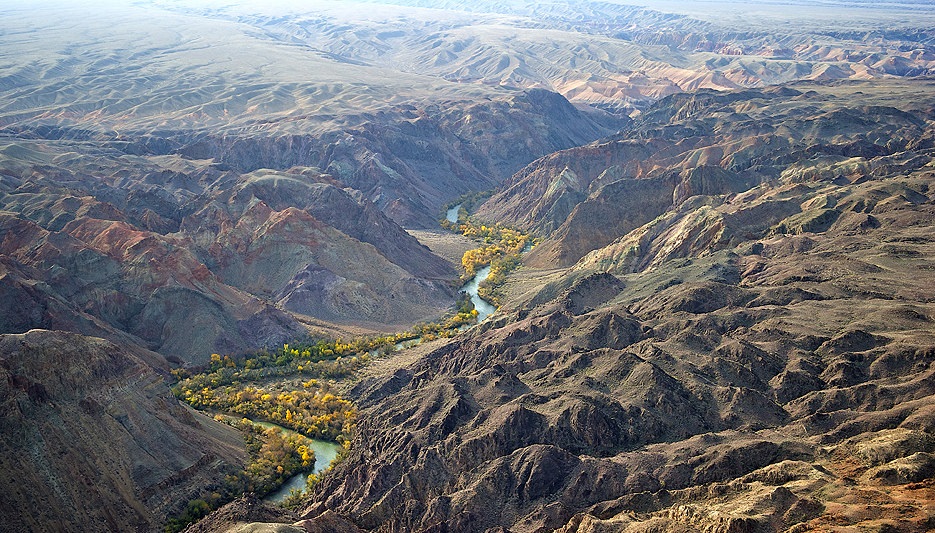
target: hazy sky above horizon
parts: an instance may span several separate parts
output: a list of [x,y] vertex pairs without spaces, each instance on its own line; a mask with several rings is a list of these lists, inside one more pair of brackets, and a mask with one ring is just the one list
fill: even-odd
[[[597,3],[640,6],[659,11],[684,15],[716,24],[720,23],[755,31],[768,31],[772,28],[798,29],[835,28],[856,22],[866,27],[892,28],[924,26],[929,19],[935,28],[935,0],[624,0],[593,0]],[[398,5],[411,11],[423,11],[422,18],[432,18],[434,9],[445,9],[450,17],[464,12],[516,16],[532,16],[537,7],[552,4],[585,5],[589,0],[552,0],[548,2],[533,0],[3,0],[0,11],[29,11],[32,7],[37,11],[54,6],[93,10],[95,14],[108,7],[119,9],[132,8],[184,12],[193,10],[199,14],[259,14],[277,16],[314,13],[319,10],[333,16],[374,20],[395,18]]]
[[[712,21],[719,18],[735,19],[750,16],[761,16],[767,19],[805,19],[816,16],[830,22],[835,16],[839,17],[865,14],[869,17],[878,16],[888,19],[902,15],[935,15],[935,1],[931,0],[595,0],[595,2],[648,7],[659,11],[689,15]],[[503,7],[527,7],[556,2],[539,2],[535,0],[380,0],[4,0],[0,9],[23,9],[47,7],[51,5],[101,7],[112,6],[162,7],[172,9],[212,9],[260,12],[293,12],[314,10],[318,6],[327,6],[332,9],[342,6],[352,7],[367,4],[397,5],[486,12],[494,12]],[[558,0],[559,3],[584,4],[589,0]]]

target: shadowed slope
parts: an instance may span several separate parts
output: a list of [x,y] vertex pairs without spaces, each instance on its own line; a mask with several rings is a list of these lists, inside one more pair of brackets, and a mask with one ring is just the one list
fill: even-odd
[[0,487],[1,513],[5,529],[26,531],[153,530],[161,528],[166,516],[181,513],[188,501],[217,486],[224,475],[237,472],[245,459],[241,435],[237,431],[183,408],[170,392],[162,377],[130,352],[103,340],[66,333],[35,330],[20,335],[0,335],[0,398],[4,412],[0,436]]
[[[441,530],[680,531],[698,529],[753,532],[820,529],[825,526],[894,528],[921,532],[930,528],[932,483],[933,360],[932,241],[931,149],[923,142],[904,144],[910,136],[890,135],[901,150],[889,157],[859,148],[877,161],[799,180],[800,170],[830,158],[818,147],[813,157],[774,161],[782,178],[738,194],[710,194],[731,183],[731,174],[705,169],[681,182],[687,198],[676,208],[605,249],[593,252],[531,302],[513,301],[515,311],[425,354],[392,375],[366,379],[352,391],[361,406],[360,429],[349,459],[317,487],[304,516],[313,528],[320,515],[337,513],[366,531],[437,531]],[[901,110],[871,110],[837,128],[853,147],[882,131],[905,132],[918,128],[924,141],[929,119],[908,99]],[[628,249],[628,261],[608,253]],[[639,247],[625,242],[640,237]]]

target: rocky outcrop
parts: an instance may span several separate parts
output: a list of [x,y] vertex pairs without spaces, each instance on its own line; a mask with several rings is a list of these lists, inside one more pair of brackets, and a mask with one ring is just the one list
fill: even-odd
[[207,518],[189,526],[185,531],[189,533],[225,532],[254,533],[303,533],[307,531],[301,527],[279,523],[285,518],[295,520],[295,516],[279,508],[262,501],[252,494],[247,494],[227,504]]
[[[324,481],[306,515],[312,523],[326,509],[367,530],[432,530],[445,523],[466,531],[527,527],[598,532],[607,527],[636,532],[652,524],[665,531],[702,527],[714,531],[772,531],[817,519],[828,511],[813,495],[820,488],[844,484],[838,461],[827,449],[847,449],[858,442],[866,457],[864,491],[883,491],[882,485],[916,483],[930,478],[928,456],[930,433],[908,430],[930,411],[927,371],[885,392],[864,373],[839,390],[823,371],[854,360],[856,351],[892,350],[883,337],[845,331],[826,338],[827,323],[816,315],[777,338],[775,326],[809,311],[807,306],[775,314],[754,301],[758,287],[742,289],[728,284],[675,285],[627,313],[616,302],[628,291],[622,285],[610,291],[600,278],[583,279],[558,297],[514,322],[493,326],[424,357],[402,378],[362,384],[358,391],[365,413],[378,409],[381,415],[365,416],[350,459]],[[924,510],[916,504],[902,523],[915,532],[924,524]],[[895,405],[906,406],[878,420],[872,414]],[[838,390],[848,395],[832,406],[826,397]],[[808,353],[824,354],[820,365],[802,356]],[[793,375],[805,386],[792,393]],[[586,288],[604,286],[597,294]]]
[[[302,172],[276,173],[259,171],[251,174],[233,193],[227,201],[232,216],[242,212],[258,200],[263,202],[276,212],[292,207],[303,210],[319,221],[332,227],[351,238],[375,247],[385,258],[416,276],[429,279],[448,278],[453,274],[449,266],[396,224],[387,218],[373,203],[363,199],[360,193],[354,190],[338,188],[341,184],[332,180],[330,176],[318,173],[304,168]],[[197,224],[198,216],[194,215],[192,223]]]
[[[186,218],[181,226],[199,242],[203,242],[205,260],[225,283],[279,304],[286,310],[330,321],[342,322],[363,321],[380,324],[402,325],[441,314],[452,297],[450,282],[457,275],[450,266],[380,213],[372,204],[355,201],[348,193],[333,186],[312,181],[315,177],[280,173],[249,177],[234,193],[223,192],[200,211]],[[313,214],[318,213],[331,223],[321,221]],[[348,234],[357,234],[363,241]]]
[[246,347],[260,347],[292,338],[304,331],[297,321],[253,296],[222,283],[190,250],[191,243],[183,237],[168,237],[137,229],[125,222],[85,218],[75,219],[58,231],[49,231],[28,220],[8,213],[0,215],[1,223],[10,230],[0,244],[0,251],[10,268],[2,279],[9,295],[3,304],[14,312],[9,313],[9,332],[21,332],[35,328],[60,328],[137,344],[179,361],[205,361],[212,351],[241,351]]
[[0,442],[2,519],[5,529],[27,531],[151,531],[161,528],[167,517],[181,512],[189,500],[217,487],[224,475],[238,471],[246,457],[239,432],[185,408],[172,396],[162,376],[150,367],[160,359],[154,354],[118,346],[101,339],[60,332],[33,330],[26,333],[0,335],[0,398],[5,416],[0,424]]

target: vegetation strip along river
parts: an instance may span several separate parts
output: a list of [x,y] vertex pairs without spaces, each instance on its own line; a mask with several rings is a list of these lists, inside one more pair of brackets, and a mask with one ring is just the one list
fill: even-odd
[[[338,443],[315,439],[308,439],[311,443],[310,447],[315,453],[315,463],[311,474],[317,474],[327,469],[343,447]],[[290,496],[292,490],[304,491],[308,484],[309,472],[300,472],[289,479],[278,489],[267,495],[263,500],[275,503],[280,503]],[[295,434],[296,432],[287,428],[267,422],[252,421],[253,424],[265,427],[279,428],[285,434]]]

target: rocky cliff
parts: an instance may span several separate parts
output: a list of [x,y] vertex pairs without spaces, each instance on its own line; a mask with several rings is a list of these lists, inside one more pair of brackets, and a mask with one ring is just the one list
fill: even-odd
[[225,475],[241,470],[245,456],[241,433],[182,407],[172,395],[162,376],[152,365],[168,367],[156,354],[124,348],[98,338],[34,329],[25,334],[0,334],[0,400],[4,414],[0,423],[0,513],[5,531],[152,531],[161,528],[166,518],[181,512],[189,501],[219,486]]
[[5,145],[0,201],[3,236],[0,243],[7,297],[0,303],[5,309],[5,332],[23,332],[33,328],[64,329],[136,343],[179,361],[204,361],[213,352],[241,352],[289,341],[305,334],[307,321],[324,320],[345,324],[365,323],[380,328],[403,326],[441,314],[452,302],[455,270],[408,234],[373,204],[325,173],[307,167],[279,171],[265,170],[245,174],[219,169],[215,163],[160,156],[130,158],[91,146],[72,154],[72,144],[17,140]]
[[[6,295],[2,303],[8,332],[22,332],[35,328],[58,328],[131,342],[160,352],[176,361],[206,360],[212,351],[242,350],[249,346],[262,346],[301,334],[304,330],[294,319],[256,297],[225,284],[192,253],[189,240],[183,237],[165,236],[136,228],[125,221],[83,217],[73,220],[58,230],[48,230],[23,216],[6,211],[0,214],[5,235],[0,245],[7,266],[3,278]],[[17,190],[4,198],[18,201]]]

